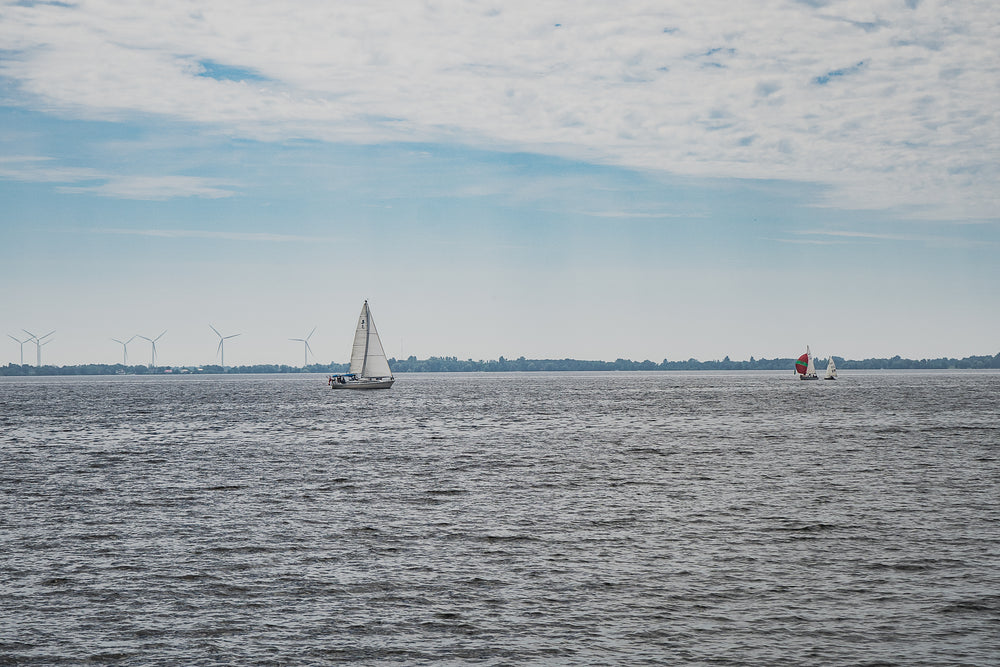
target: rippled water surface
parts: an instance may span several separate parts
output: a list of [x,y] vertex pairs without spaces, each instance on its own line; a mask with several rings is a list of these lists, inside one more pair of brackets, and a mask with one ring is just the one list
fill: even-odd
[[837,382],[799,382],[790,374],[571,373],[403,375],[389,392],[329,392],[323,376],[233,376],[4,379],[0,384],[0,661],[5,664],[400,664],[998,664],[1000,658],[1000,373],[843,373]]

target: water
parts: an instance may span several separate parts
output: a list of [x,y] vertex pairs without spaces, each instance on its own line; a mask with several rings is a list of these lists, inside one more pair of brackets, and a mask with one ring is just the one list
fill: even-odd
[[789,374],[624,373],[403,376],[389,392],[330,392],[322,376],[233,376],[4,379],[0,384],[0,658],[2,664],[466,664],[998,664],[1000,656],[1000,373],[843,373],[837,382],[800,382]]

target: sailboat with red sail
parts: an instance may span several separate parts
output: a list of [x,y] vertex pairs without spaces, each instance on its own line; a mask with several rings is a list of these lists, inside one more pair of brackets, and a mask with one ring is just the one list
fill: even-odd
[[818,380],[813,360],[809,346],[807,345],[806,353],[800,356],[795,363],[795,369],[799,376],[799,380]]

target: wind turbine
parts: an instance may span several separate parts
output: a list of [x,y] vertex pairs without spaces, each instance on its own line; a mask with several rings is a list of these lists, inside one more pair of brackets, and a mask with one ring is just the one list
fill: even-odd
[[151,343],[151,357],[150,368],[155,366],[156,355],[156,351],[155,342],[159,340],[166,333],[165,329],[160,335],[155,338],[151,339],[147,337],[139,335],[138,337],[146,340]]
[[217,349],[217,354],[219,354],[221,359],[221,364],[225,369],[224,358],[224,341],[227,339],[233,338],[238,336],[242,334],[235,334],[227,336],[223,336],[215,327],[210,324],[210,328],[219,336],[220,340],[219,345]]
[[19,343],[20,347],[20,365],[24,366],[23,353],[23,345],[29,342],[33,339],[29,337],[29,338],[22,341],[8,334],[8,337],[12,339]]
[[25,329],[21,329],[30,335],[29,341],[33,339],[36,346],[36,352],[37,356],[36,361],[36,366],[41,368],[41,347],[53,341],[50,341],[41,342],[56,332],[55,330],[51,331],[43,336],[39,337]]
[[112,338],[111,340],[120,344],[123,346],[123,366],[127,366],[127,344],[131,342],[136,338],[136,334],[127,340],[129,341],[124,341],[117,339]]
[[304,338],[291,338],[288,340],[296,341],[304,343],[304,362],[303,369],[308,365],[308,353],[312,351],[308,341],[316,330],[316,326],[310,333],[310,334]]

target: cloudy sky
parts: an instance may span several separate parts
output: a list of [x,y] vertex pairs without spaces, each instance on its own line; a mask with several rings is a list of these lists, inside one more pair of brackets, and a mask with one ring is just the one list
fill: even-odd
[[[110,339],[167,332],[157,345],[160,364],[216,363],[217,334],[243,334],[226,344],[226,364],[303,363],[302,338],[316,327],[311,343],[317,361],[347,361],[354,322],[367,297],[389,356],[703,359],[796,356],[805,349],[852,358],[965,356],[1000,352],[1000,5],[991,0],[954,3],[925,0],[703,2],[302,2],[296,3],[152,1],[141,3],[0,1],[0,335],[0,363],[19,362],[17,338],[57,330],[42,351],[45,364],[116,363],[123,349]],[[150,344],[137,339],[128,349],[131,362],[147,362]]]

